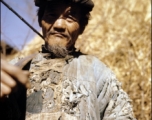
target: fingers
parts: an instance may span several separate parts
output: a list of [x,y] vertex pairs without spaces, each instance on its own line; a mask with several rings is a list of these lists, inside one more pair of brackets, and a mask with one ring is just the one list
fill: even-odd
[[6,85],[11,87],[12,88],[16,86],[16,81],[15,81],[6,73],[2,70],[1,71],[1,82]]
[[[28,80],[29,74],[29,72],[28,71],[24,71],[17,67],[7,63],[6,61],[2,60],[1,61],[1,67],[2,65],[1,69],[3,69],[0,71],[3,71],[9,75],[11,77],[7,77],[8,79],[12,78],[13,80],[13,78],[28,88],[30,87],[30,84]],[[6,78],[5,81],[6,82],[7,82]],[[11,84],[13,84],[12,82]]]
[[1,93],[0,97],[4,97],[5,95],[9,95],[11,92],[11,88],[6,85],[2,83],[1,84]]
[[[28,71],[22,71],[24,75],[24,76],[23,75],[22,76],[20,74],[19,79],[21,79],[22,78],[23,79],[21,83],[24,84],[27,88],[30,88],[31,86],[30,83],[28,79],[30,75],[30,73]],[[24,78],[23,78],[24,77]]]
[[0,92],[1,90],[0,98],[4,98],[3,97],[10,94],[14,89],[15,87],[16,89],[17,84],[20,83],[25,86],[25,87],[30,88],[30,83],[28,79],[29,77],[29,73],[28,71],[24,71],[19,68],[16,66],[14,66],[5,61],[2,57],[1,60],[1,85],[0,90],[1,88]]

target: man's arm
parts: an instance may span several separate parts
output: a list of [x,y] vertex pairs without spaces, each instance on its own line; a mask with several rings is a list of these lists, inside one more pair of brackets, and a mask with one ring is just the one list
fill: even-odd
[[127,93],[122,90],[120,82],[117,80],[113,72],[102,63],[98,60],[97,60],[94,68],[97,80],[97,93],[100,115],[100,119],[103,120],[137,120],[134,118],[132,106],[131,104],[131,101],[128,96]]
[[4,98],[3,97],[10,94],[17,85],[19,83],[23,84],[26,88],[30,87],[30,84],[28,80],[29,72],[21,70],[21,69],[8,63],[4,58],[1,58],[1,88],[0,86],[1,91],[0,98]]
[[[132,104],[131,106],[131,101],[128,96],[127,93],[122,90],[118,83],[116,79],[112,78],[109,82],[109,84],[106,89],[109,89],[109,93],[112,95],[109,96],[110,98],[104,113],[103,120],[135,120],[133,113]],[[108,93],[107,90],[102,90],[105,91],[105,97]]]
[[[108,98],[109,96],[108,101],[103,113],[103,120],[135,120],[133,113],[132,104],[131,106],[131,101],[128,96],[127,93],[122,90],[120,85],[119,82],[118,82],[113,74],[111,74],[110,76],[109,74],[109,79],[107,79],[107,83],[105,83],[105,87],[104,85],[103,89],[99,96],[99,100],[103,101],[103,100],[107,100],[107,96]],[[100,95],[102,95],[103,99],[101,100],[100,97],[101,97]]]

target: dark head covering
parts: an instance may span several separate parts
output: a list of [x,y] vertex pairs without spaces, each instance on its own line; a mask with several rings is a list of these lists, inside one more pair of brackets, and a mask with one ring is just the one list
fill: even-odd
[[92,11],[92,9],[94,6],[94,4],[92,0],[33,0],[35,1],[35,5],[39,7],[40,7],[46,3],[47,2],[51,2],[55,1],[56,2],[65,1],[66,3],[66,1],[79,4],[84,7],[89,11]]

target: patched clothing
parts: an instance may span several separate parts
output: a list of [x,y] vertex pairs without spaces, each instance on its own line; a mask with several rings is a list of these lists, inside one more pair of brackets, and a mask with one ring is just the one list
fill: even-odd
[[29,67],[30,75],[31,89],[27,89],[26,111],[25,116],[26,120],[135,120],[131,104],[127,94],[122,90],[120,84],[111,70],[104,64],[95,57],[88,55],[80,55],[76,57],[71,55],[64,58],[54,58],[52,59],[48,53],[38,53],[32,60],[30,64],[30,69]]

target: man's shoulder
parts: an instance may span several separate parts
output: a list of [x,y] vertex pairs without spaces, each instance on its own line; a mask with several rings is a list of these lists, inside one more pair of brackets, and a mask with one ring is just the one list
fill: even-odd
[[81,59],[78,61],[82,62],[80,63],[83,67],[84,65],[88,67],[88,70],[91,69],[94,71],[96,77],[99,77],[107,79],[108,78],[112,78],[116,79],[116,77],[114,73],[110,68],[109,66],[108,66],[95,56],[91,55],[82,55],[77,59]]
[[108,68],[106,64],[102,62],[99,58],[93,55],[82,55],[77,58],[77,59],[85,64],[89,64],[94,66],[97,67],[97,66],[101,67]]

